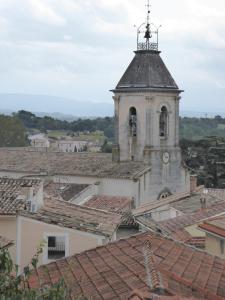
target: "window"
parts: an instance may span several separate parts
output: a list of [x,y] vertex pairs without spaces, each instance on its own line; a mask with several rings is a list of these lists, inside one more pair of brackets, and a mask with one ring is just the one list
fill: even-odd
[[48,236],[47,243],[47,256],[48,260],[53,260],[63,258],[66,256],[65,245],[65,237],[63,236]]
[[168,112],[166,107],[164,106],[162,106],[160,114],[159,125],[159,131],[160,137],[165,137],[167,136],[168,124]]
[[136,137],[137,133],[137,114],[136,109],[135,107],[131,107],[129,113],[129,122],[130,132],[130,136],[135,137]]

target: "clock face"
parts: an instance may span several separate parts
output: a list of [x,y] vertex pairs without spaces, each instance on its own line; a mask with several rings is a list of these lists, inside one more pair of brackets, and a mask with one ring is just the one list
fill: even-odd
[[163,161],[165,164],[169,163],[170,157],[169,153],[168,152],[164,152],[162,157]]

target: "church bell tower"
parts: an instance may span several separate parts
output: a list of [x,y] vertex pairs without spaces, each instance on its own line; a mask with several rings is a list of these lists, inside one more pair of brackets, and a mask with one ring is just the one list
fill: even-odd
[[113,161],[117,162],[130,161],[142,161],[151,166],[151,182],[153,190],[157,190],[156,194],[160,196],[166,193],[182,192],[187,191],[188,181],[188,172],[183,168],[182,163],[181,153],[179,145],[179,104],[181,91],[162,60],[158,46],[158,28],[153,25],[150,21],[150,6],[148,1],[147,21],[137,29],[137,49],[135,52],[135,56],[114,90],[112,90],[115,107],[115,119],[116,125],[115,144],[113,148]]

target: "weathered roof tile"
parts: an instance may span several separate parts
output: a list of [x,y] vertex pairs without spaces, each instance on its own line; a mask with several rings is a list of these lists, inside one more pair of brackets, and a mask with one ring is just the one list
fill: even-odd
[[0,178],[0,215],[15,215],[17,211],[17,210],[24,209],[26,201],[27,201],[29,194],[29,188],[32,187],[34,196],[39,189],[41,184],[41,181],[36,179],[18,179],[4,178]]
[[111,237],[118,227],[122,222],[124,216],[117,214],[91,208],[52,198],[45,198],[45,205],[35,213],[32,213],[28,211],[20,211],[19,215],[33,219],[50,224],[54,224],[60,226],[83,231],[87,231],[87,232],[108,237]]
[[113,162],[111,154],[99,153],[72,153],[50,152],[44,152],[34,151],[27,149],[12,149],[2,148],[0,151],[0,171],[9,172],[15,172],[45,175],[53,175],[57,174],[64,175],[93,177],[104,178],[117,178],[132,179],[138,177],[140,173],[149,168],[142,162],[125,162],[117,163]]
[[[205,299],[212,300],[225,298],[224,280],[225,276],[225,265],[224,260],[210,255],[186,245],[164,238],[156,234],[150,233],[145,233],[125,240],[121,240],[114,243],[84,252],[47,266],[48,275],[46,281],[47,283],[49,279],[55,277],[51,274],[60,273],[72,291],[72,298],[82,296],[89,298],[94,297],[97,299],[128,299],[132,291],[136,289],[142,291],[151,292],[148,286],[147,276],[143,248],[146,240],[150,240],[155,261],[155,266],[159,270],[163,280],[164,287],[173,294],[179,296],[177,299],[183,299],[186,297],[192,297],[192,299]],[[34,273],[30,282],[30,286],[36,286],[37,281],[34,277],[42,276],[40,271]]]

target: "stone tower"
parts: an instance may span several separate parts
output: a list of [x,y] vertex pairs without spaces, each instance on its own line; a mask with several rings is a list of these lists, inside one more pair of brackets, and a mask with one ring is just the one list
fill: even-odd
[[[190,184],[189,173],[182,167],[181,151],[179,145],[179,104],[181,91],[178,87],[164,63],[158,50],[158,30],[152,32],[149,20],[149,15],[150,11],[148,11],[148,16],[144,38],[144,42],[140,43],[138,38],[137,51],[135,51],[135,56],[116,87],[113,91],[114,95],[116,128],[116,133],[115,144],[113,150],[113,160],[118,162],[127,161],[142,161],[151,166],[150,182],[148,186],[149,192],[152,196],[158,198],[166,196],[169,194],[188,191]],[[156,42],[152,42],[152,38],[154,33],[156,34]],[[138,29],[138,36],[143,31]]]

